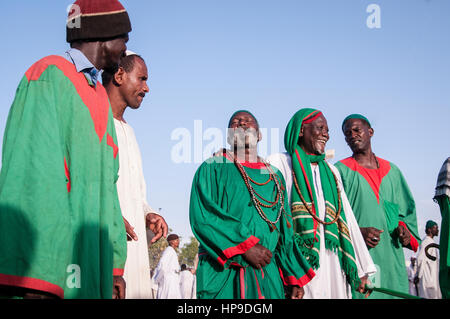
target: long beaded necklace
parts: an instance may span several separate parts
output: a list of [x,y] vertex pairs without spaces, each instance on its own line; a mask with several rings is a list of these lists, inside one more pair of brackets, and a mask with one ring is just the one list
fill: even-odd
[[303,204],[307,210],[310,215],[318,222],[324,225],[330,225],[336,223],[340,216],[342,210],[341,195],[337,179],[333,171],[331,171],[335,181],[337,190],[338,200],[338,209],[337,213],[335,217],[331,222],[327,222],[323,221],[317,216],[311,210],[308,206],[300,190],[295,173],[292,169],[292,174],[295,187],[298,193]]
[[[233,161],[235,165],[238,169],[250,194],[253,203],[257,211],[260,216],[269,226],[271,232],[277,229],[276,225],[280,219],[282,214],[284,210],[284,199],[281,187],[278,179],[276,175],[268,164],[263,160],[262,161],[265,166],[269,172],[269,178],[267,182],[263,183],[258,183],[251,179],[245,171],[241,163],[239,163],[233,154],[229,154]],[[273,202],[266,199],[257,193],[251,185],[250,182],[252,182],[259,186],[268,184],[272,180],[275,182],[277,191],[276,199]],[[264,212],[261,207],[271,208],[278,204],[280,202],[280,207],[275,221],[270,221]],[[260,201],[257,196],[264,200],[272,205],[265,204]],[[288,228],[290,225],[288,222]]]

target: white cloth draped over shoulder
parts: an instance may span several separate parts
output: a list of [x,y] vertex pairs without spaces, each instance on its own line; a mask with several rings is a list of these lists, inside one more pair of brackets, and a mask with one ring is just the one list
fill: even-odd
[[[316,275],[304,288],[305,293],[304,299],[348,299],[352,298],[351,288],[346,279],[345,274],[341,268],[337,254],[329,250],[325,249],[325,241],[321,239],[319,258],[320,265],[319,269],[315,270]],[[342,201],[343,207],[355,253],[358,275],[360,278],[372,275],[376,273],[376,269],[363,238],[349,202],[345,193],[340,175],[337,169],[331,164],[329,164],[330,168],[337,177],[342,197]],[[289,201],[291,204],[291,192],[293,183],[292,172],[292,163],[291,156],[287,153],[279,153],[271,155],[267,158],[268,162],[280,170],[285,180]],[[325,214],[325,203],[321,183],[319,168],[316,164],[311,166],[317,200],[317,206],[320,220],[324,220]],[[325,239],[324,232],[324,227],[320,223],[320,237]]]
[[417,256],[417,275],[419,279],[418,286],[419,296],[423,298],[430,299],[441,299],[442,297],[440,289],[439,280],[439,250],[435,248],[428,249],[429,254],[437,258],[435,261],[432,260],[426,256],[425,252],[425,248],[429,245],[436,242],[430,236],[426,236],[423,240],[421,244],[419,252]]
[[134,229],[134,231],[138,237],[138,241],[127,241],[127,258],[124,271],[124,278],[126,282],[126,299],[151,299],[152,297],[148,251],[147,230],[146,232],[145,217],[146,214],[154,211],[148,204],[146,198],[146,185],[143,172],[141,154],[134,132],[131,126],[124,122],[114,119],[119,151],[119,177],[117,183],[117,189],[122,215]]
[[179,276],[180,268],[179,264],[178,257],[174,248],[169,245],[164,251],[156,268],[155,273],[153,279],[158,285],[157,299],[181,299],[180,286],[180,280]]

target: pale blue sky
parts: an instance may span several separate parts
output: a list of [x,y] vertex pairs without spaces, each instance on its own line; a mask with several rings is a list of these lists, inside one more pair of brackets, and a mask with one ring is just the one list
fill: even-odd
[[[284,151],[282,141],[285,127],[290,118],[300,107],[313,107],[321,109],[328,120],[331,138],[326,148],[336,150],[336,157],[332,162],[351,155],[340,130],[341,121],[350,113],[362,113],[370,119],[375,130],[373,147],[376,154],[397,164],[404,174],[416,199],[420,235],[424,236],[423,226],[428,219],[440,220],[438,206],[432,200],[438,171],[450,152],[450,143],[447,124],[450,117],[450,18],[450,0],[318,0],[314,1],[298,0],[122,0],[132,20],[133,30],[130,34],[129,48],[145,57],[150,71],[150,92],[139,110],[126,112],[125,117],[134,128],[141,148],[150,204],[155,208],[160,208],[170,227],[186,239],[192,235],[189,224],[189,201],[192,178],[200,163],[176,164],[171,157],[172,148],[179,142],[170,139],[175,128],[186,128],[194,137],[194,120],[202,120],[203,132],[208,128],[225,129],[230,115],[237,109],[247,108],[257,117],[262,127],[279,131],[279,151]],[[37,60],[49,54],[63,54],[68,46],[65,42],[66,8],[72,1],[42,0],[38,1],[2,2],[0,13],[3,47],[1,54],[4,72],[0,84],[0,137],[2,137],[7,116],[17,86],[26,69]],[[381,10],[381,29],[368,29],[366,8],[371,4],[378,4]]]

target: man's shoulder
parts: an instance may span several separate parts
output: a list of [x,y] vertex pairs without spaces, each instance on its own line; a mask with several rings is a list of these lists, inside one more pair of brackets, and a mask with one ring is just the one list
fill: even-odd
[[36,62],[27,70],[25,74],[29,82],[30,81],[34,81],[39,80],[42,75],[44,71],[48,70],[50,66],[55,66],[59,69],[65,73],[70,70],[70,71],[74,71],[74,65],[62,56],[54,55],[50,55],[41,59]]
[[347,169],[356,170],[356,162],[351,156],[340,160],[335,163],[334,164],[334,165],[337,169],[341,171]]

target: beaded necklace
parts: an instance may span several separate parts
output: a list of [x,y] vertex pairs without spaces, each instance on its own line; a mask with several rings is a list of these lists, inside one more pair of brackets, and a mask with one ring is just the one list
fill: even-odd
[[292,170],[292,174],[295,187],[298,193],[303,204],[308,212],[313,218],[315,220],[321,224],[326,225],[330,225],[336,223],[339,218],[342,210],[341,195],[340,190],[338,185],[338,181],[333,171],[331,171],[335,181],[336,185],[337,192],[338,198],[338,209],[337,213],[335,217],[331,222],[327,222],[323,221],[317,216],[311,210],[308,206],[305,199],[304,198],[301,193],[294,170]]
[[[280,184],[276,174],[273,171],[270,166],[263,159],[262,161],[265,166],[269,172],[269,179],[264,183],[258,183],[251,179],[245,171],[241,163],[239,163],[233,154],[229,154],[239,171],[250,194],[253,203],[257,211],[260,216],[269,226],[271,232],[277,229],[276,225],[281,217],[281,216],[284,211],[284,198]],[[275,201],[270,201],[264,198],[255,191],[250,182],[260,186],[268,184],[272,180],[275,182],[277,193]],[[271,208],[278,204],[281,201],[279,210],[275,221],[270,221],[264,212],[261,207]],[[261,199],[270,204],[265,204],[256,197],[262,198]],[[290,225],[287,220],[288,228]]]

